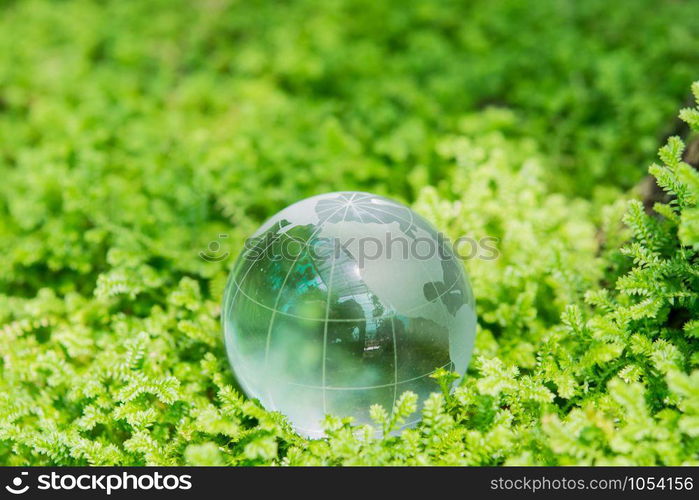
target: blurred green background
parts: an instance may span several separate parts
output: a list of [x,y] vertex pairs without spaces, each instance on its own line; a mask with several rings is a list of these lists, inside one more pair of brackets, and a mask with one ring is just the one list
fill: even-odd
[[[634,1],[611,5],[605,1],[439,1],[435,2],[313,1],[182,1],[115,2],[3,1],[0,44],[0,164],[3,174],[4,254],[21,251],[11,237],[32,230],[19,246],[50,243],[35,263],[65,270],[95,265],[104,252],[90,253],[81,242],[60,249],[70,226],[82,236],[90,218],[106,218],[116,226],[132,228],[142,235],[173,236],[171,247],[204,248],[219,230],[206,228],[211,220],[245,225],[243,233],[290,202],[311,194],[341,189],[364,189],[411,201],[423,185],[443,185],[447,168],[434,151],[436,142],[447,133],[471,134],[483,126],[468,115],[492,108],[512,111],[502,118],[491,112],[491,126],[510,136],[532,138],[548,157],[546,177],[551,189],[586,197],[607,185],[627,189],[641,179],[661,140],[673,130],[675,113],[699,67],[697,1]],[[195,230],[182,242],[180,231]]]

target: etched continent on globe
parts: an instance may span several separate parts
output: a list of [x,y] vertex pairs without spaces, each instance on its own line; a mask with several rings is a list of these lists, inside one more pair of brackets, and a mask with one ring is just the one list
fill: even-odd
[[[293,204],[268,220],[247,242],[231,273],[224,296],[222,317],[227,353],[236,377],[248,396],[259,399],[266,409],[284,413],[298,432],[311,437],[321,437],[324,414],[354,417],[355,423],[369,423],[368,407],[378,403],[389,411],[398,397],[407,389],[418,394],[420,402],[439,387],[429,375],[439,368],[465,373],[471,355],[476,329],[475,302],[461,263],[451,248],[432,225],[403,204],[370,193],[342,192],[316,196]],[[405,423],[406,427],[420,420],[418,411]]]

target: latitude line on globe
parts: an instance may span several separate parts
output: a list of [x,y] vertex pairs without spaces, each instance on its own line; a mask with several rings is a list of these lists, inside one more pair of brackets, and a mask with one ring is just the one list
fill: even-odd
[[[234,279],[233,284],[237,287],[240,294],[247,298],[248,300],[257,305],[268,310],[273,311],[274,309],[268,305],[262,303],[257,300],[246,293]],[[297,315],[279,310],[276,313],[289,317],[305,321],[316,321],[321,322],[326,321],[322,318],[306,317]],[[411,308],[399,314],[402,316],[406,314],[414,312],[426,306],[440,298],[451,290],[451,289],[436,297],[434,300]],[[366,317],[362,318],[334,318],[328,319],[328,322],[356,322],[365,320]],[[381,316],[372,317],[373,320],[386,319],[399,313],[395,312]]]
[[[391,387],[395,384],[390,383],[389,384],[385,384],[369,386],[326,386],[326,390],[341,391],[363,390],[370,389],[377,389]],[[444,368],[452,364],[451,360],[450,362],[438,367],[427,373],[408,379],[402,380],[397,382],[397,386],[426,377],[434,373],[440,368]],[[288,382],[286,384],[311,389],[321,389],[324,387],[294,382]]]

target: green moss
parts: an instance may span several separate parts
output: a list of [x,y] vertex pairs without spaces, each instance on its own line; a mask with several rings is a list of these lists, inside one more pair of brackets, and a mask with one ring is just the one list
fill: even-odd
[[[650,170],[673,199],[648,216],[629,188],[641,179],[664,135],[684,131],[672,119],[697,68],[695,2],[636,2],[635,9],[602,2],[417,2],[271,2],[108,2],[33,0],[3,3],[0,21],[0,427],[0,464],[572,464],[694,464],[699,450],[699,318],[697,273],[699,174],[682,161],[683,141],[672,137]],[[496,237],[499,258],[467,262],[478,301],[479,327],[475,357],[464,384],[453,393],[434,394],[425,405],[422,425],[397,437],[390,434],[416,403],[407,393],[393,410],[367,407],[384,438],[329,416],[327,440],[307,441],[294,434],[281,415],[267,412],[236,391],[222,347],[218,314],[226,272],[243,241],[266,216],[306,195],[340,189],[363,189],[403,199],[452,236]],[[208,263],[198,255],[220,236],[225,260]],[[699,112],[693,105],[681,111],[682,120],[697,129]]]

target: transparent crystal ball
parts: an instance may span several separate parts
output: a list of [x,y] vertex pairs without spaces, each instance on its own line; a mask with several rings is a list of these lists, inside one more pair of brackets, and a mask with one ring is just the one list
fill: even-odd
[[[316,196],[297,202],[269,219],[248,239],[230,274],[224,297],[222,317],[227,353],[237,381],[250,398],[258,398],[267,410],[283,412],[298,432],[309,437],[321,437],[324,414],[354,417],[354,423],[368,423],[371,404],[380,404],[390,412],[396,399],[407,389],[416,393],[421,404],[430,393],[439,390],[431,374],[440,367],[465,374],[473,347],[476,325],[474,297],[461,263],[447,240],[427,221],[404,205],[380,196],[359,192],[339,192]],[[419,408],[403,426],[414,425],[420,418]]]

